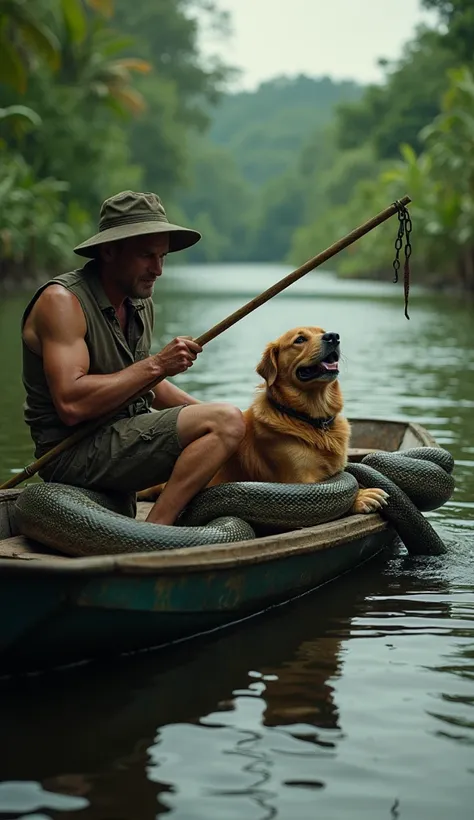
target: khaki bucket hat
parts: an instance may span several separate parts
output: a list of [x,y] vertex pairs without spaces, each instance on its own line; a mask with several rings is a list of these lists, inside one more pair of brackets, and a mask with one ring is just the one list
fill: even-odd
[[92,258],[96,257],[96,250],[99,245],[110,242],[141,235],[160,233],[170,233],[170,252],[179,251],[192,246],[201,239],[201,234],[197,231],[173,224],[168,221],[161,199],[155,193],[143,192],[123,191],[105,200],[101,206],[99,222],[99,232],[74,248],[74,252],[81,256]]

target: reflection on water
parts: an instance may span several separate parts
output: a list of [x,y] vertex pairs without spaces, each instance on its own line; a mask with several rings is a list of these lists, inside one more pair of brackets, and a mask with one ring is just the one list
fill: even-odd
[[[433,820],[471,817],[474,792],[474,586],[472,564],[474,439],[471,422],[474,399],[474,354],[468,348],[472,319],[469,309],[414,291],[408,323],[404,317],[401,291],[389,283],[343,283],[319,273],[300,282],[210,344],[179,384],[206,399],[227,399],[245,408],[259,379],[253,370],[265,343],[293,325],[312,323],[341,332],[344,360],[341,378],[348,414],[418,419],[455,455],[457,486],[452,502],[429,517],[449,543],[449,555],[438,558],[385,557],[313,594],[207,639],[181,644],[158,653],[121,659],[108,668],[97,666],[70,670],[59,675],[5,683],[0,703],[1,749],[0,817],[148,820],[167,813],[181,820],[208,819],[340,817]],[[287,272],[277,267],[224,266],[218,269],[170,268],[157,288],[156,348],[176,333],[198,335]],[[31,446],[19,414],[22,398],[16,330],[23,299],[0,305],[0,364],[6,389],[0,397],[0,481],[31,458]]]

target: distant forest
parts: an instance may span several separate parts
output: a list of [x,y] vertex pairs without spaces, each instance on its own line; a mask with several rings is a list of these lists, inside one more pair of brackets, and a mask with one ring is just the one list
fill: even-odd
[[330,137],[328,133],[337,104],[360,100],[364,89],[353,82],[334,82],[328,78],[315,79],[301,76],[292,79],[280,77],[262,84],[255,92],[242,92],[225,96],[212,111],[209,130],[192,143],[190,188],[179,193],[178,202],[188,220],[202,230],[206,240],[195,247],[189,257],[201,261],[244,260],[281,260],[287,257],[294,232],[300,227],[304,218],[302,191],[307,171],[325,167],[325,154]]
[[[397,62],[385,64],[385,82],[363,88],[352,81],[336,82],[327,77],[276,77],[253,92],[228,93],[234,67],[204,59],[198,48],[200,26],[211,26],[225,38],[233,21],[211,0],[139,0],[0,0],[0,286],[17,288],[75,263],[70,248],[95,230],[100,201],[123,188],[154,190],[163,197],[170,219],[185,221],[203,231],[204,240],[181,257],[189,261],[284,261],[298,265],[405,193],[412,197],[413,237],[417,274],[434,287],[454,287],[474,293],[474,3],[470,0],[421,0],[419,4],[437,11],[437,27],[419,29]],[[391,220],[335,259],[340,276],[385,277],[393,252],[394,226]]]

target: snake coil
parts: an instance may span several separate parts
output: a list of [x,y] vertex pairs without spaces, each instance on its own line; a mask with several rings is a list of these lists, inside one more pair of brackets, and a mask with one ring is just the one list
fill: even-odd
[[163,550],[245,540],[255,538],[254,527],[269,525],[291,529],[311,526],[339,518],[349,512],[360,487],[379,487],[389,493],[388,506],[381,512],[391,523],[410,552],[416,554],[439,554],[445,551],[444,544],[420,511],[438,508],[451,497],[454,487],[452,472],[454,461],[450,453],[440,448],[423,447],[394,453],[379,452],[366,456],[360,464],[348,464],[345,471],[319,484],[289,484],[254,482],[238,482],[205,489],[194,498],[180,518],[177,526],[165,526],[136,521],[124,514],[124,498],[117,495],[105,494],[76,487],[49,483],[31,485],[24,489],[16,503],[16,518],[21,533],[57,550],[74,555],[94,555]]

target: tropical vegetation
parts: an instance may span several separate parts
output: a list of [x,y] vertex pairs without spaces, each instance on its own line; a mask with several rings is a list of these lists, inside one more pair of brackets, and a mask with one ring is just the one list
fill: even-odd
[[[199,31],[209,25],[225,38],[232,22],[213,0],[35,0],[0,0],[0,286],[20,287],[72,263],[71,247],[95,229],[100,201],[124,187],[158,191],[171,217],[188,221],[203,232],[205,240],[186,253],[188,261],[283,261],[299,264],[405,193],[412,197],[414,263],[418,277],[434,287],[456,287],[474,293],[474,6],[471,0],[419,0],[437,13],[437,26],[420,28],[396,63],[384,62],[385,82],[363,88],[351,80],[336,82],[328,77],[275,77],[254,91],[229,91],[238,69],[204,57],[199,48]],[[392,220],[333,260],[340,276],[384,277],[392,263],[395,226]]]

